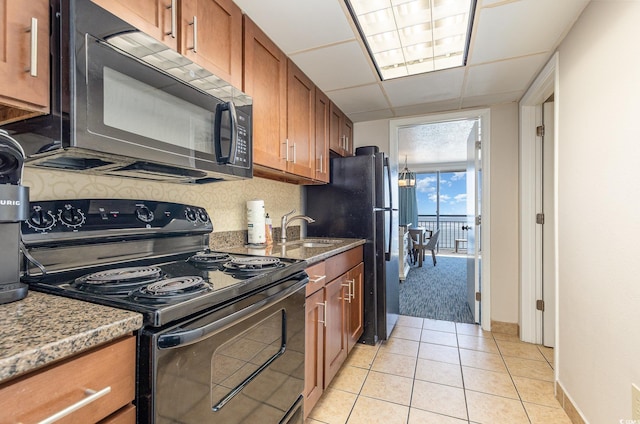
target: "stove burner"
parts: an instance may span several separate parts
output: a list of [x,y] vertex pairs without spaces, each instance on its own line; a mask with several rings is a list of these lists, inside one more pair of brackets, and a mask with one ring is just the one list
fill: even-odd
[[280,263],[280,259],[276,258],[268,257],[233,257],[230,263],[238,269],[262,269],[276,266]]
[[204,281],[201,277],[176,277],[169,279],[163,280],[150,284],[142,289],[145,292],[156,295],[169,295],[176,292],[186,290],[197,285],[202,285]]
[[71,285],[79,290],[98,294],[125,295],[135,288],[146,285],[158,280],[162,275],[162,270],[158,267],[129,267],[125,268],[109,269],[77,278]]
[[157,281],[153,283],[137,289],[130,294],[131,298],[137,301],[156,303],[161,303],[171,301],[179,301],[210,290],[212,289],[200,276],[181,276]]
[[267,257],[235,257],[229,262],[223,264],[224,270],[234,275],[234,277],[239,278],[258,275],[286,265],[277,258]]
[[232,259],[230,255],[225,253],[207,252],[200,252],[188,258],[188,261],[198,266],[208,267],[212,267],[219,266],[226,262],[230,261]]

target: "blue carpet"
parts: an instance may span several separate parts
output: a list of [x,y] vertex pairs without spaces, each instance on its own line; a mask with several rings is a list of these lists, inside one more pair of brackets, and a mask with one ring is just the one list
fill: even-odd
[[473,318],[466,299],[466,273],[466,257],[437,256],[437,264],[434,268],[431,258],[428,254],[422,266],[412,265],[406,280],[400,284],[400,314],[425,318],[466,323],[474,323]]

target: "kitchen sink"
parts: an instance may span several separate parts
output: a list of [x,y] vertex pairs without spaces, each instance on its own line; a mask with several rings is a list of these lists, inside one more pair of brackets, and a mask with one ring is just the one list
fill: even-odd
[[340,242],[339,240],[312,239],[299,239],[301,240],[296,240],[278,244],[282,246],[291,247],[289,248],[299,247],[316,248],[329,247]]

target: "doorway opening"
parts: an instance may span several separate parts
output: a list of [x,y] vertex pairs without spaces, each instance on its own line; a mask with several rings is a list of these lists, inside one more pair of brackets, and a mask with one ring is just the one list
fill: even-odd
[[[467,312],[467,318],[461,319],[457,313],[455,321],[481,323],[487,330],[490,326],[490,313],[488,252],[483,252],[481,242],[487,246],[488,225],[480,225],[482,215],[488,217],[489,201],[481,201],[483,195],[488,193],[488,168],[489,137],[481,138],[483,133],[488,135],[489,110],[476,110],[390,121],[390,149],[391,159],[397,162],[399,157],[405,159],[410,170],[416,174],[415,196],[416,210],[414,216],[403,216],[402,203],[405,187],[400,187],[400,224],[431,236],[439,231],[436,266],[431,263],[430,252],[426,252],[422,270],[415,263],[407,278],[411,279],[411,272],[431,271],[431,281],[422,285],[428,289],[433,289],[435,272],[440,272],[452,262],[457,260],[457,278],[462,280],[463,289],[457,291]],[[433,310],[449,313],[452,308],[449,296],[444,304],[429,306]],[[479,314],[481,298],[483,302],[483,313]]]

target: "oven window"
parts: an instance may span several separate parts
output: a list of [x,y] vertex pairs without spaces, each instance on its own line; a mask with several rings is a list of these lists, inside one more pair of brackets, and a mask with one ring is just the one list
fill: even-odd
[[[212,410],[216,411],[222,407],[240,390],[249,383],[272,362],[276,360],[284,351],[286,343],[285,336],[285,312],[281,310],[264,319],[245,331],[237,335],[216,349],[212,357],[211,368],[212,372],[211,381],[211,392]],[[264,389],[273,390],[273,386]]]
[[187,149],[208,153],[213,153],[212,133],[215,117],[215,113],[195,105],[108,67],[103,67],[103,119],[104,125],[123,131],[150,139],[164,142]]

